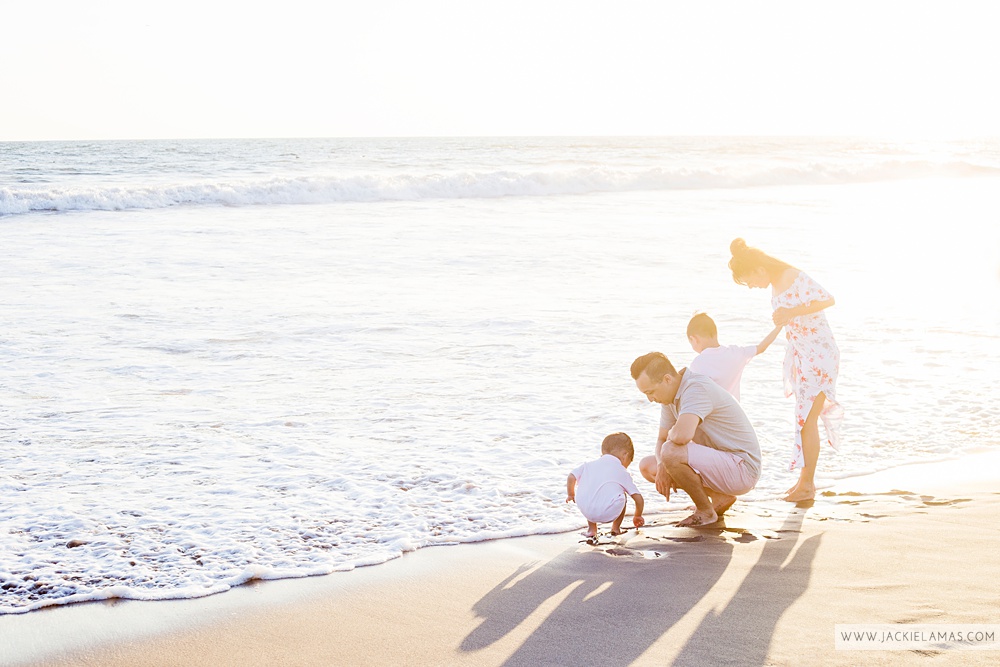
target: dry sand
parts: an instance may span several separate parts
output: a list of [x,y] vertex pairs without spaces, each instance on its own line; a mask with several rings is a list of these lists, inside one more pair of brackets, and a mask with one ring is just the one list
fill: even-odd
[[835,651],[834,625],[852,623],[1000,623],[1000,569],[998,563],[1000,500],[1000,453],[986,453],[955,461],[916,465],[836,483],[810,507],[793,507],[778,500],[734,505],[721,526],[684,530],[668,524],[684,514],[647,517],[655,525],[591,547],[572,533],[421,550],[384,565],[310,579],[259,583],[201,600],[89,603],[0,618],[0,665],[444,665],[909,665],[1000,664],[1000,651]]

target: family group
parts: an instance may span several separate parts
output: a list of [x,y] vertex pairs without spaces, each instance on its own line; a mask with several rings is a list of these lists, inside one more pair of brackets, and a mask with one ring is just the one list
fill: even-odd
[[[836,449],[843,410],[836,400],[835,387],[839,366],[839,350],[823,310],[834,305],[834,298],[803,271],[737,239],[732,242],[729,267],[736,283],[752,288],[771,288],[773,330],[757,345],[721,346],[716,325],[709,316],[701,312],[690,320],[686,336],[697,355],[688,367],[677,370],[665,355],[655,351],[636,358],[631,367],[631,378],[649,401],[662,405],[655,451],[638,462],[641,475],[669,500],[671,490],[684,490],[694,503],[694,513],[677,523],[681,526],[712,525],[742,495],[754,489],[761,475],[761,450],[755,431],[740,404],[740,381],[746,364],[769,347],[783,328],[787,336],[783,370],[784,394],[795,398],[795,434],[789,468],[800,470],[797,482],[785,493],[784,500],[795,503],[811,500],[816,494],[815,475],[820,452],[819,421],[823,421],[829,444]],[[587,537],[596,536],[598,523],[612,522],[611,534],[620,533],[629,495],[635,503],[633,525],[643,526],[644,501],[627,470],[635,455],[632,440],[626,433],[614,433],[603,439],[601,458],[576,467],[567,478],[567,502],[575,501],[588,523]]]

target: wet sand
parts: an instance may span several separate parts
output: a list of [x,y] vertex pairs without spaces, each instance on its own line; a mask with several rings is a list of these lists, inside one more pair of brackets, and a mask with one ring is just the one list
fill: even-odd
[[999,651],[835,651],[836,623],[1000,623],[1000,587],[995,552],[1000,540],[1000,451],[953,461],[916,465],[838,482],[808,506],[793,507],[779,500],[751,503],[737,502],[720,525],[683,529],[670,524],[686,515],[681,511],[646,517],[651,525],[590,547],[575,533],[425,549],[383,565],[317,578],[256,583],[211,598],[157,602],[119,601],[73,605],[0,618],[0,665],[450,665],[910,665],[997,664]]

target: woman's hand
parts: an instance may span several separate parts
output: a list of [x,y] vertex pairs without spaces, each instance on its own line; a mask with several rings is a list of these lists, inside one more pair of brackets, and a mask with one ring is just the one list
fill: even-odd
[[816,300],[794,308],[777,308],[773,313],[772,318],[775,324],[779,326],[785,325],[793,318],[809,315],[819,312],[836,304],[833,298],[825,300]]
[[772,316],[773,323],[777,326],[782,326],[787,324],[792,318],[796,316],[794,309],[788,308],[780,307],[775,309]]

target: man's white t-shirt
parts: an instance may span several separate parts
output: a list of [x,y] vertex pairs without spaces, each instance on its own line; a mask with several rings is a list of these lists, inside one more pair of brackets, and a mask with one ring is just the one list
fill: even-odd
[[743,371],[748,363],[757,355],[757,345],[743,346],[730,345],[703,349],[701,353],[696,356],[689,366],[691,372],[707,376],[725,389],[739,401],[740,397],[740,383]]
[[575,501],[585,518],[594,523],[610,522],[615,520],[622,512],[625,506],[625,494],[632,495],[640,493],[627,470],[616,456],[607,453],[598,459],[581,465],[570,473],[577,479]]

